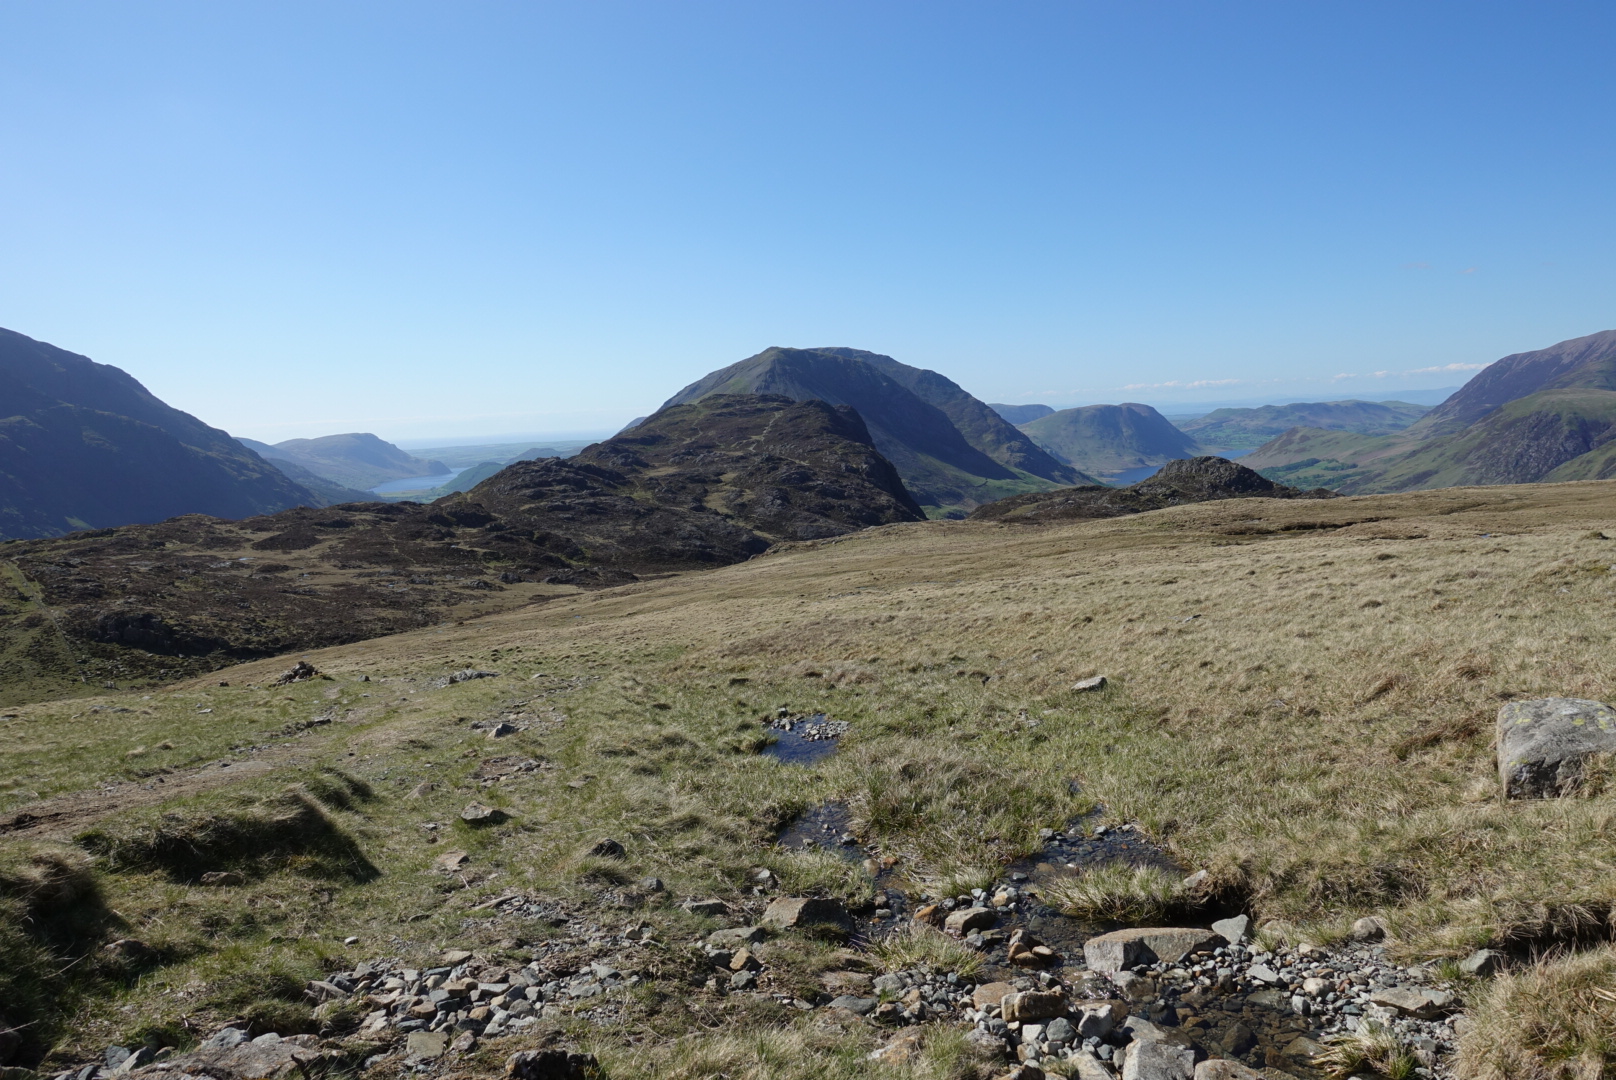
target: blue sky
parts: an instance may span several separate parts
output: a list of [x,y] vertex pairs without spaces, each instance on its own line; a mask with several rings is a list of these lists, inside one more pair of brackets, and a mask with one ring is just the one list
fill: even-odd
[[360,429],[399,439],[612,429],[706,372],[772,345],[856,345],[942,371],[985,400],[1053,403],[1371,396],[1459,383],[1487,360],[1616,326],[1614,5],[1587,3],[1217,1],[593,3],[432,2],[194,3],[13,0],[0,6],[0,324],[127,369],[165,399],[235,433],[268,440]]

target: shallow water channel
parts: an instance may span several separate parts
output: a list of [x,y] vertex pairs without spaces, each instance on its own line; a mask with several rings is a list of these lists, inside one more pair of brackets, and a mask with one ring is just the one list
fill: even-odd
[[[1007,867],[986,902],[1001,884],[1013,884],[1023,895],[1013,906],[1000,910],[998,924],[982,941],[983,969],[973,978],[977,984],[999,981],[1037,985],[1041,972],[1009,964],[1008,937],[1021,928],[1057,952],[1056,961],[1043,970],[1075,992],[1088,997],[1116,996],[1119,991],[1084,968],[1083,944],[1091,937],[1119,927],[1091,924],[1066,916],[1041,901],[1038,886],[1116,862],[1182,872],[1168,854],[1131,828],[1109,828],[1099,835],[1085,833],[1080,822],[1049,837],[1038,852]],[[1289,1076],[1311,1080],[1324,1076],[1307,1061],[1321,1034],[1290,1009],[1288,996],[1275,991],[1221,993],[1215,988],[1183,995],[1143,982],[1132,989],[1131,1012],[1166,1028],[1169,1040],[1194,1045],[1208,1057],[1237,1060],[1272,1077]],[[875,908],[855,914],[855,938],[867,943],[906,927],[920,893],[908,895],[909,884],[894,870],[884,868],[875,849],[860,845],[852,833],[850,813],[844,804],[831,802],[806,810],[782,830],[776,842],[788,851],[825,850],[864,865],[876,888]],[[1221,912],[1205,914],[1207,919],[1222,917]]]

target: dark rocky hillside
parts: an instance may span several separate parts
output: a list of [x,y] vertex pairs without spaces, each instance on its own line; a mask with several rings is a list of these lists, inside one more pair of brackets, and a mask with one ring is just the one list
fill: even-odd
[[781,394],[797,400],[817,400],[854,407],[867,425],[875,446],[897,469],[910,493],[933,516],[963,516],[964,510],[999,497],[1093,479],[1056,460],[991,409],[940,374],[906,365],[879,354],[848,348],[787,349],[775,347],[702,378],[670,398],[668,405],[696,401],[715,393]]
[[7,330],[0,332],[0,486],[0,538],[49,537],[75,530],[157,521],[187,512],[242,518],[318,501],[316,497],[223,432],[163,403],[124,371]]
[[428,504],[371,502],[292,510],[231,521],[198,515],[53,539],[16,542],[0,549],[11,587],[0,593],[0,700],[47,696],[87,684],[180,677],[244,659],[368,638],[528,603],[581,586],[620,584],[650,574],[740,562],[780,541],[824,538],[875,525],[918,520],[923,516],[853,410],[780,397],[722,395],[661,411],[632,431],[588,448],[575,458],[517,462],[471,490]]
[[977,508],[970,519],[1033,524],[1065,520],[1116,517],[1191,503],[1238,498],[1334,498],[1336,493],[1326,489],[1304,490],[1272,482],[1245,466],[1216,457],[1205,456],[1169,462],[1153,476],[1128,487],[1082,486],[1041,494],[1017,496]]

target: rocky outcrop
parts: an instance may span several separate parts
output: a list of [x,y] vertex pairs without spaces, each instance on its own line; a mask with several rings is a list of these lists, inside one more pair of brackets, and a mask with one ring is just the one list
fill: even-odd
[[1055,459],[988,406],[939,373],[906,365],[882,354],[847,348],[792,349],[775,347],[707,375],[670,398],[665,407],[699,401],[715,394],[782,394],[800,401],[817,399],[838,406],[851,406],[862,418],[877,449],[892,462],[918,503],[935,511],[966,510],[997,496],[1092,480]]
[[921,512],[852,409],[782,397],[721,395],[664,410],[625,434],[592,446],[573,458],[516,462],[471,490],[431,503],[350,503],[322,509],[301,508],[234,521],[198,516],[10,545],[5,554],[29,581],[29,593],[0,596],[0,644],[17,644],[0,663],[0,693],[49,695],[52,683],[183,677],[245,659],[356,641],[530,601],[534,585],[601,587],[633,581],[637,575],[719,566],[746,560],[779,542],[823,539],[878,525],[920,520]]
[[1545,798],[1573,794],[1583,786],[1590,764],[1598,755],[1616,754],[1616,710],[1600,702],[1558,697],[1506,703],[1497,716],[1497,764],[1503,789],[1508,798]]
[[1191,503],[1238,498],[1334,498],[1335,493],[1326,489],[1303,490],[1275,483],[1243,465],[1216,457],[1199,457],[1168,462],[1153,476],[1127,487],[1084,486],[1012,497],[982,506],[973,511],[970,519],[1031,524],[1068,520],[1117,517]]

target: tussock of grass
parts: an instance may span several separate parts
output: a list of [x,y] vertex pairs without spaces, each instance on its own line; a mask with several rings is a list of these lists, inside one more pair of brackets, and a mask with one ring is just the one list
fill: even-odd
[[310,876],[366,881],[379,873],[354,840],[329,816],[308,790],[298,785],[270,799],[244,807],[216,810],[196,810],[189,814],[166,813],[126,829],[98,829],[84,833],[77,839],[84,848],[104,858],[110,870],[159,870],[177,881],[197,881],[204,873],[229,869],[261,876],[275,869],[293,869]]
[[1086,871],[1075,877],[1060,880],[1045,888],[1047,902],[1064,913],[1089,922],[1158,925],[1166,923],[1195,906],[1182,887],[1183,875],[1171,873],[1152,866],[1135,866],[1113,863]]
[[1472,997],[1470,1030],[1460,1038],[1458,1074],[1474,1080],[1596,1080],[1616,1074],[1616,947],[1608,946],[1582,954],[1546,959],[1518,971],[1496,976]]
[[875,943],[870,951],[890,970],[903,970],[927,966],[938,972],[957,972],[964,978],[972,978],[981,968],[984,961],[982,954],[950,936],[924,924],[914,924]]
[[1314,1059],[1314,1063],[1335,1080],[1366,1074],[1371,1074],[1391,1080],[1410,1080],[1421,1063],[1403,1042],[1393,1033],[1377,1025],[1371,1025],[1368,1031],[1332,1038],[1326,1050]]

